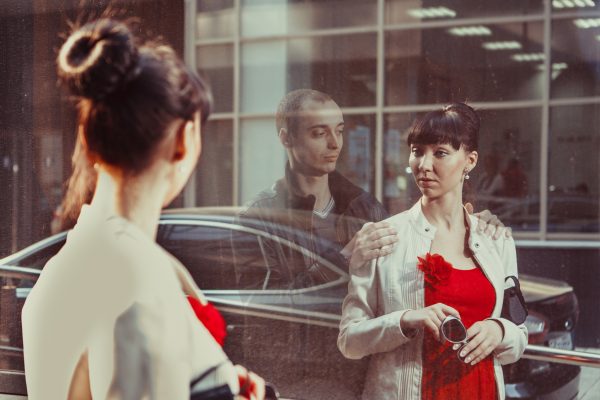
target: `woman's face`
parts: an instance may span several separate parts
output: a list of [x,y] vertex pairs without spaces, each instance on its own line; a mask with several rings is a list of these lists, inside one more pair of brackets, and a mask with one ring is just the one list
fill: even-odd
[[477,161],[477,151],[466,152],[462,146],[457,150],[449,144],[411,144],[411,151],[409,161],[410,166],[416,182],[423,195],[432,199],[441,197],[447,193],[461,194],[465,172],[473,169]]

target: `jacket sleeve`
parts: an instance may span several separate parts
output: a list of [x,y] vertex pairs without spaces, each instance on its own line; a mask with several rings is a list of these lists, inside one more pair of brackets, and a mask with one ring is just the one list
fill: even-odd
[[[518,325],[504,318],[499,317],[494,319],[502,325],[504,333],[503,339],[499,345],[493,352],[501,364],[506,364],[513,363],[520,359],[527,345],[528,339],[528,331],[524,324]],[[516,253],[516,249],[514,241],[511,237],[496,244],[500,253],[504,267],[505,276],[511,275],[518,276]]]
[[402,310],[379,316],[378,301],[380,287],[378,279],[378,263],[384,259],[377,259],[351,271],[348,293],[343,302],[340,329],[337,342],[338,347],[344,356],[351,359],[359,359],[372,354],[390,351],[410,341],[412,337],[406,336],[400,327],[400,319],[407,310]]

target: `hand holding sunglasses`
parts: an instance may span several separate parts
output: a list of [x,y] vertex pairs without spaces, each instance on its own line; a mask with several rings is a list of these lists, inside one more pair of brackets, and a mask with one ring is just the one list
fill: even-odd
[[475,365],[489,355],[498,346],[502,339],[503,331],[499,323],[493,320],[478,321],[467,330],[461,320],[452,316],[447,316],[440,326],[440,337],[454,344],[452,349],[457,350],[457,356],[461,361]]

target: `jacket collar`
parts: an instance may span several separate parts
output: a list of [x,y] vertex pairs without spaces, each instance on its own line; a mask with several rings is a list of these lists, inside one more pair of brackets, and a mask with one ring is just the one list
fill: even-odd
[[[336,214],[343,214],[354,199],[363,193],[363,190],[354,184],[337,171],[334,171],[328,174],[328,180],[329,188],[335,203]],[[307,210],[313,210],[316,199],[314,195],[302,196],[294,192],[293,188],[297,186],[294,175],[291,170],[288,162],[285,168],[285,177],[275,183],[274,190],[283,197],[287,207],[294,209]]]

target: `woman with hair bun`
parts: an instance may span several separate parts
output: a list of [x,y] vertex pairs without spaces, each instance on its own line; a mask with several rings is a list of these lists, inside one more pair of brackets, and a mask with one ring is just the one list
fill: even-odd
[[[515,362],[521,357],[527,343],[527,328],[500,317],[506,276],[517,275],[516,251],[513,239],[502,235],[497,241],[475,229],[478,221],[463,208],[463,184],[478,161],[479,116],[471,107],[463,103],[455,103],[441,109],[432,111],[414,123],[407,140],[410,151],[409,165],[423,197],[410,209],[386,220],[397,232],[401,239],[389,255],[367,262],[355,252],[350,262],[351,277],[347,296],[344,301],[337,346],[346,357],[356,359],[371,356],[363,395],[364,399],[394,399],[415,400],[460,399],[494,400],[506,398],[501,365]],[[444,321],[454,325],[460,318],[463,337],[450,343],[440,328]]]
[[195,392],[217,389],[222,392],[257,399],[264,398],[264,380],[241,367],[233,365],[205,327],[199,323],[181,288],[196,290],[194,283],[170,255],[154,242],[160,213],[181,191],[196,165],[201,149],[201,129],[210,112],[212,98],[207,84],[185,66],[169,46],[156,42],[142,42],[132,35],[126,24],[109,19],[100,19],[75,29],[60,50],[57,61],[60,81],[77,100],[79,151],[85,154],[97,177],[95,186],[90,204],[82,207],[80,215],[63,248],[46,265],[25,303],[22,314],[25,369],[29,399],[190,399],[191,383],[203,377],[194,387]]

